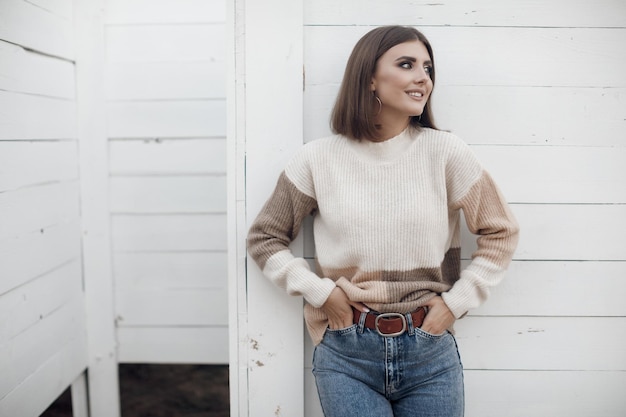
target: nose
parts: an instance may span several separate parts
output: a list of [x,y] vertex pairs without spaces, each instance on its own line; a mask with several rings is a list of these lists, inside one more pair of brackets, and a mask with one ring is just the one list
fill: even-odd
[[429,73],[427,71],[424,67],[418,67],[415,72],[415,75],[414,82],[418,84],[422,84],[427,82],[430,77]]

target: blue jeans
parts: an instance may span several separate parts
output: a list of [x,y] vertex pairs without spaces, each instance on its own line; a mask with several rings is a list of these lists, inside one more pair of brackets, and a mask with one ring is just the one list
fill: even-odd
[[362,314],[360,323],[344,329],[336,330],[327,329],[322,342],[314,349],[313,370],[322,407],[325,417],[462,417],[464,413],[464,394],[462,366],[455,339],[449,332],[439,335],[432,335],[412,326],[409,315],[407,332],[397,337],[383,337],[376,332],[363,326],[364,318]]

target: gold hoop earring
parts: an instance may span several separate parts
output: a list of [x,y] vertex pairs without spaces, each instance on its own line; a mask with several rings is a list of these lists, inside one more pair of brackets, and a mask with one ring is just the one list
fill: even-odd
[[375,116],[377,116],[381,113],[382,109],[382,103],[379,97],[377,95],[376,97],[375,91],[373,95],[374,97],[378,103],[378,111]]

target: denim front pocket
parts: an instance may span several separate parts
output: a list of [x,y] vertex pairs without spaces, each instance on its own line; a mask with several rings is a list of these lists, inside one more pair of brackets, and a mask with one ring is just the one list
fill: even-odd
[[339,329],[333,329],[327,328],[326,330],[326,334],[336,336],[343,336],[351,333],[356,332],[358,324],[353,324],[348,327]]

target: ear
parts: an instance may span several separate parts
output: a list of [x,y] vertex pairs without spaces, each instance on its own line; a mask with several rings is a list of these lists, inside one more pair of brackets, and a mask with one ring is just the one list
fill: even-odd
[[376,84],[374,79],[372,79],[370,86],[370,91],[375,92],[376,90]]

